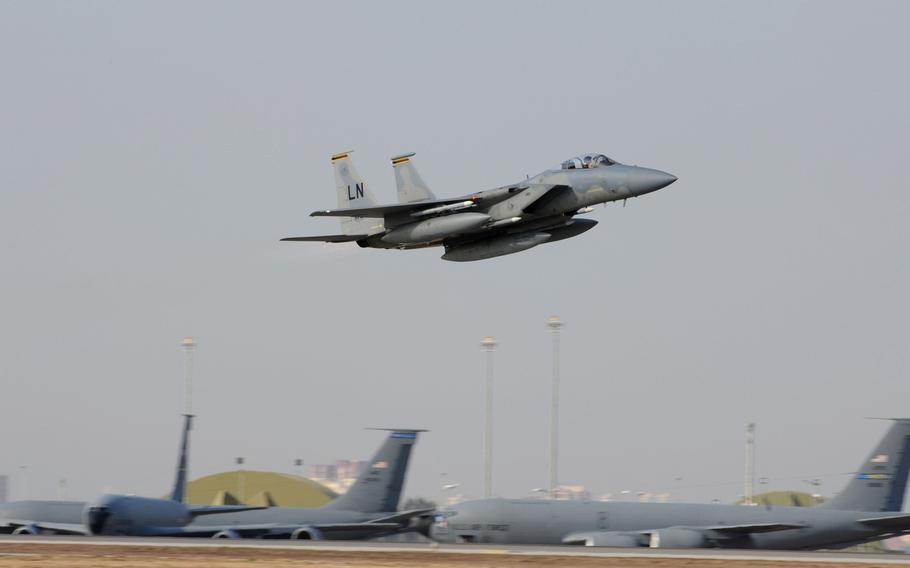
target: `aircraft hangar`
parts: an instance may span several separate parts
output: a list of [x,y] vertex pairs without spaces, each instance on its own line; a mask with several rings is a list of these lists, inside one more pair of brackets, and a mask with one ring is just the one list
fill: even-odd
[[188,500],[191,504],[210,505],[244,504],[289,507],[318,507],[335,498],[337,494],[320,483],[299,475],[261,471],[237,470],[210,475],[193,480],[188,483]]

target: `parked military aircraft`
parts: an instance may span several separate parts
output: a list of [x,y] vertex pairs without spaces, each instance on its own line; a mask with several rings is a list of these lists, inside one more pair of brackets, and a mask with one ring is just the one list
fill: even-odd
[[894,419],[893,425],[840,494],[817,507],[797,507],[618,502],[488,499],[467,502],[439,512],[431,529],[432,538],[445,542],[508,543],[513,544],[569,544],[593,546],[624,547],[796,549],[838,548],[910,533],[910,514],[900,513],[910,468],[910,419]]
[[[426,509],[396,512],[412,448],[421,430],[392,430],[366,469],[346,493],[322,507],[313,509],[251,506],[198,506],[185,504],[189,435],[193,417],[186,414],[174,486],[169,500],[126,495],[103,495],[90,502],[64,501],[23,501],[0,504],[0,532],[18,534],[181,536],[228,538],[251,537],[313,539],[357,539],[383,535],[417,528],[417,520],[431,511]],[[233,517],[245,513],[258,512],[263,515]]]
[[0,533],[25,534],[69,534],[76,535],[103,534],[110,515],[103,503],[114,499],[130,511],[131,521],[120,526],[118,534],[133,535],[161,534],[181,528],[197,517],[216,513],[225,514],[263,508],[251,506],[190,506],[185,504],[189,438],[189,433],[192,427],[192,415],[185,415],[175,481],[169,500],[119,495],[103,495],[95,502],[28,500],[0,504]]
[[298,508],[274,507],[223,514],[209,514],[186,519],[186,524],[164,529],[159,517],[169,518],[168,509],[160,504],[147,503],[139,498],[124,496],[105,496],[88,507],[99,522],[91,526],[92,534],[134,534],[137,526],[152,527],[141,534],[156,536],[181,536],[227,538],[284,538],[322,540],[347,540],[381,536],[415,528],[414,521],[430,509],[397,512],[411,451],[421,430],[392,429],[386,440],[349,490],[334,500],[319,508]]
[[442,246],[446,249],[441,258],[452,261],[474,261],[520,252],[536,246],[576,236],[594,227],[597,221],[576,217],[591,210],[594,205],[614,201],[622,201],[658,190],[676,181],[675,176],[658,170],[621,164],[601,154],[590,154],[564,161],[559,169],[548,170],[520,182],[455,198],[437,199],[422,179],[411,161],[412,153],[393,158],[399,203],[380,206],[353,165],[349,151],[334,155],[331,159],[335,173],[338,209],[315,211],[310,216],[341,217],[341,234],[285,238],[281,241],[319,241],[332,243],[355,242],[362,247],[408,249]]

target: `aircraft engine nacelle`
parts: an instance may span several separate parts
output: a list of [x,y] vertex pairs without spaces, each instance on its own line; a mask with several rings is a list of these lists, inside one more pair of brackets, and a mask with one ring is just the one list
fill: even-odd
[[513,235],[509,235],[476,241],[446,248],[446,253],[440,257],[444,260],[460,262],[482,260],[524,251],[546,242],[552,237],[546,233],[520,233]]
[[18,527],[12,531],[11,535],[37,535],[42,534],[42,530],[38,527],[34,525],[25,525]]
[[677,527],[672,527],[651,532],[649,547],[653,548],[707,548],[711,546],[703,531],[692,529]]
[[87,504],[83,511],[83,522],[89,534],[96,535],[142,535],[148,528],[175,527],[182,527],[190,522],[191,516],[186,506],[175,501],[124,495],[104,495],[96,500]]
[[296,540],[324,540],[324,536],[323,533],[314,527],[300,527],[292,532],[289,539]]
[[398,227],[392,230],[380,239],[386,242],[396,244],[408,244],[425,243],[476,230],[489,221],[490,217],[482,213],[472,212],[468,213],[459,213],[436,217]]
[[595,532],[573,533],[563,539],[563,544],[571,544],[588,546],[593,547],[616,547],[620,548],[639,547],[644,546],[643,535],[636,533],[628,533],[603,531],[601,532]]
[[430,539],[430,531],[435,519],[435,515],[428,513],[411,518],[408,524],[409,529],[422,535]]
[[218,532],[211,536],[215,539],[240,539],[241,537],[240,533],[235,530],[231,529],[227,529]]

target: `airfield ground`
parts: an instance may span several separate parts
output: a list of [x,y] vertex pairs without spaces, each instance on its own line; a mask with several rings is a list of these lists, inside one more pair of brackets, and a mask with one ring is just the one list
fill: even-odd
[[826,557],[814,561],[774,559],[764,560],[750,559],[674,558],[656,556],[626,557],[582,557],[547,555],[532,556],[482,552],[465,554],[433,550],[409,551],[340,550],[317,550],[300,547],[295,549],[245,548],[235,546],[214,548],[72,544],[22,543],[0,543],[0,568],[134,568],[235,568],[251,563],[263,568],[318,566],[328,568],[444,568],[452,567],[491,568],[547,567],[674,568],[708,567],[765,568],[792,567],[813,568],[886,566],[897,559],[883,556],[881,564],[864,559],[859,562],[848,562]]

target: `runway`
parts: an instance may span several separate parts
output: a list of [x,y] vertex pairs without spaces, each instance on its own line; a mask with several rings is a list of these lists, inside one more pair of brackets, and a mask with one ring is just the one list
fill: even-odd
[[803,567],[910,565],[910,555],[863,554],[836,552],[743,551],[708,549],[670,550],[664,549],[610,549],[549,546],[452,545],[325,541],[179,539],[120,537],[4,536],[0,537],[0,566],[58,567],[67,566],[150,566],[163,567],[236,566],[237,561],[256,561],[260,566],[315,565],[330,567],[461,566],[642,566],[681,567],[704,566],[780,566],[798,563]]

